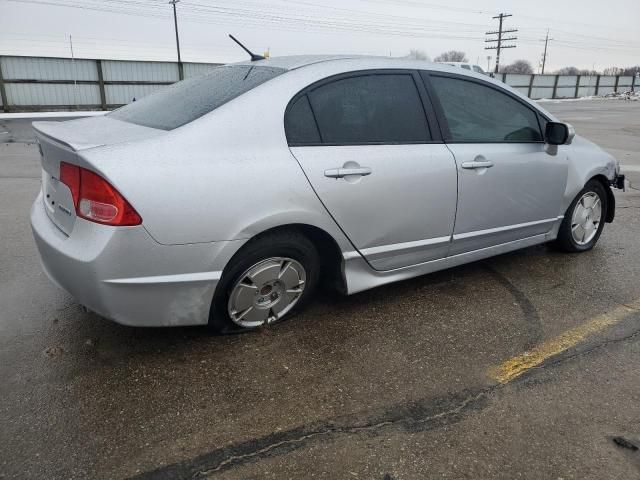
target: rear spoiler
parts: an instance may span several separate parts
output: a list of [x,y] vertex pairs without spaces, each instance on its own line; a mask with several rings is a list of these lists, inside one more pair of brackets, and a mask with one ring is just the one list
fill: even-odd
[[37,134],[76,152],[82,150],[104,146],[146,139],[166,133],[166,131],[143,126],[105,116],[97,116],[64,121],[41,121],[33,122],[32,125]]
[[[79,150],[83,145],[71,143],[63,140],[56,135],[56,130],[55,125],[62,122],[50,121],[40,121],[36,122],[32,122],[32,126],[38,136],[46,137],[51,142],[59,144],[68,149],[75,151]],[[92,145],[84,148],[91,148],[100,145]]]

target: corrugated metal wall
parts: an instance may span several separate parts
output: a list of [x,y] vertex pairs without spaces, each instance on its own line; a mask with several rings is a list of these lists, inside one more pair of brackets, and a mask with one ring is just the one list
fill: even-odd
[[98,81],[98,75],[95,61],[82,59],[75,60],[59,58],[19,57],[0,57],[0,63],[5,80],[16,79],[59,80],[69,80],[73,79],[77,80]]
[[[0,105],[4,111],[17,111],[71,109],[111,109],[143,97],[156,90],[179,80],[179,71],[177,62],[99,60],[5,56],[0,58],[0,88],[3,94],[0,98]],[[183,63],[183,71],[186,78],[205,73],[218,64]],[[2,96],[7,100],[5,106]]]
[[102,65],[104,81],[136,81],[159,82],[175,82],[179,80],[177,64],[168,62],[121,61],[103,60]]
[[640,83],[631,76],[577,75],[540,75],[518,74],[500,74],[496,77],[523,94],[533,99],[559,99],[578,98],[590,96],[602,96],[616,92],[624,92],[639,88]]
[[29,106],[33,105],[44,106],[51,106],[66,105],[70,106],[81,105],[100,105],[100,93],[97,85],[92,85],[80,84],[76,85],[70,84],[52,84],[40,83],[36,84],[14,83],[7,83],[6,88],[8,103],[11,106]]
[[[67,109],[111,109],[143,97],[164,86],[179,81],[179,64],[172,62],[99,60],[78,59],[5,56],[0,58],[0,105],[4,111],[17,111]],[[572,98],[630,91],[636,81],[633,76],[574,76],[501,74],[497,78],[533,99],[548,98]],[[187,78],[205,73],[218,64],[183,63],[183,76]]]

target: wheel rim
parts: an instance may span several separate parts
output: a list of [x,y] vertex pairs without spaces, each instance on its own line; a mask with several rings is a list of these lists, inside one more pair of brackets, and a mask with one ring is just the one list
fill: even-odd
[[576,204],[572,216],[571,229],[573,240],[579,245],[585,245],[592,241],[598,231],[602,218],[602,203],[598,194],[592,191],[584,194]]
[[253,328],[277,321],[292,309],[301,297],[305,287],[306,277],[306,272],[303,266],[296,260],[285,257],[273,257],[254,264],[241,275],[231,291],[228,303],[228,313],[232,321],[243,328]]

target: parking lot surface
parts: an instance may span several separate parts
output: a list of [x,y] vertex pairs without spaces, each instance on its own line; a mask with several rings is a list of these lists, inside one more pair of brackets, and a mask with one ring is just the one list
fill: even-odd
[[84,311],[70,296],[54,287],[41,271],[27,216],[41,183],[38,154],[26,120],[0,120],[0,190],[0,478],[166,478],[281,479],[285,478],[376,479],[472,478],[573,479],[640,479],[640,416],[640,102],[593,100],[542,104],[621,160],[631,184],[626,193],[616,192],[618,207],[615,222],[607,225],[595,250],[568,256],[543,245],[344,298],[322,293],[305,311],[289,321],[256,333],[223,337],[210,336],[204,328],[142,329],[123,327]]

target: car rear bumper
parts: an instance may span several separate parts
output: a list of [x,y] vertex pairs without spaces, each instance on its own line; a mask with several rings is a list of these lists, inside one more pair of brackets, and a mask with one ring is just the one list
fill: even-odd
[[222,242],[179,245],[162,245],[153,240],[143,226],[129,227],[111,227],[77,219],[70,237],[59,230],[47,216],[41,195],[39,195],[31,210],[31,225],[44,270],[53,282],[71,294],[78,302],[100,315],[119,323],[132,326],[171,326],[207,324],[213,295],[224,265],[239,246],[234,242]]

